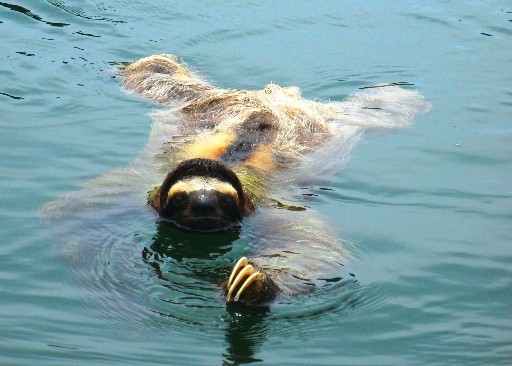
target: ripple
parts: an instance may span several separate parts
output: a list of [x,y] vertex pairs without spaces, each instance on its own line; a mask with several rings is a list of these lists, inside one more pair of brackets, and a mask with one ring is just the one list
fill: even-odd
[[2,92],[0,92],[0,95],[3,95],[12,99],[17,100],[21,100],[26,99],[20,96],[17,96]]
[[44,20],[42,17],[34,13],[28,9],[18,5],[6,3],[4,2],[0,2],[0,6],[2,6],[10,10],[24,15],[37,21],[47,24],[51,26],[60,28],[61,27],[65,27],[71,25],[67,23],[53,22],[52,22]]
[[101,38],[101,36],[99,35],[95,35],[90,33],[86,33],[81,31],[78,31],[73,34],[78,34],[78,35],[90,37],[97,38]]
[[[77,6],[72,6],[66,5],[64,1],[56,0],[47,0],[50,4],[74,16],[88,20],[99,21],[105,21],[113,23],[126,23],[125,21],[121,20],[114,19],[113,17],[106,17],[103,15],[89,14],[89,11],[83,7]],[[98,4],[96,9],[90,11],[95,12],[105,13],[107,11],[115,11],[112,7],[101,4],[103,5]]]
[[[221,315],[219,319],[226,328],[226,336],[232,338],[242,337],[253,348],[257,347],[265,342],[270,337],[280,339],[302,339],[316,333],[320,330],[325,331],[339,327],[341,321],[354,313],[354,309],[360,307],[363,300],[360,296],[360,288],[355,281],[350,280],[341,282],[331,288],[320,290],[311,295],[302,296],[275,303],[270,308],[256,309],[233,307],[227,307],[227,314]],[[232,339],[231,343],[238,343]]]
[[[172,243],[164,244],[155,232],[153,216],[143,218],[135,211],[122,210],[115,215],[103,214],[100,219],[90,220],[83,226],[83,214],[69,221],[64,228],[61,221],[56,229],[59,233],[59,242],[55,247],[56,253],[73,268],[76,278],[77,287],[87,290],[92,300],[81,311],[90,316],[98,316],[110,326],[120,330],[135,331],[139,334],[147,334],[162,327],[158,324],[166,323],[174,328],[179,327],[184,332],[195,332],[191,325],[214,329],[212,320],[225,310],[218,288],[209,277],[213,267],[217,267],[215,260],[198,260],[190,261],[177,255],[177,258],[165,255],[164,248],[174,255]],[[149,255],[144,253],[147,248],[153,252]],[[204,278],[198,277],[202,273]]]
[[267,33],[269,29],[263,28],[256,28],[244,30],[225,28],[217,29],[191,38],[186,41],[190,45],[217,43],[235,39],[251,37],[252,36],[258,36]]
[[[60,212],[66,219],[50,220],[57,236],[54,251],[74,272],[77,289],[86,290],[88,300],[79,308],[83,318],[94,317],[96,321],[123,332],[143,337],[170,327],[184,335],[194,336],[199,328],[206,334],[213,334],[222,328],[233,345],[237,344],[237,334],[246,328],[255,329],[253,333],[244,336],[245,341],[257,347],[265,340],[268,324],[279,325],[271,333],[289,337],[299,337],[311,331],[335,327],[338,321],[358,308],[362,311],[378,307],[377,301],[361,297],[361,288],[348,268],[344,269],[338,278],[327,281],[324,287],[311,295],[280,301],[265,310],[227,307],[221,295],[219,285],[227,278],[233,262],[248,248],[248,242],[239,239],[240,233],[236,230],[215,234],[193,233],[181,230],[166,222],[154,221],[154,215],[148,215],[137,207],[114,202],[110,205],[92,213],[76,211],[71,215]],[[300,332],[295,328],[301,323]]]

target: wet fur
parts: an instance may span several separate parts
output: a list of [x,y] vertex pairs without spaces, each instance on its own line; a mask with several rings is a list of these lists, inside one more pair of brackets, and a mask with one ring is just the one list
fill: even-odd
[[[275,84],[267,84],[263,90],[227,90],[215,88],[188,71],[177,57],[170,55],[158,55],[139,60],[125,67],[122,74],[124,78],[126,88],[134,91],[147,98],[166,104],[179,102],[188,103],[179,110],[186,130],[198,132],[209,133],[206,139],[211,144],[218,137],[218,147],[213,147],[206,152],[196,151],[193,142],[189,148],[189,152],[183,151],[183,158],[204,157],[223,160],[228,163],[237,163],[240,159],[259,169],[267,170],[289,165],[326,139],[331,133],[328,123],[340,116],[340,111],[333,104],[319,103],[301,98],[300,91],[297,87],[282,88]],[[253,151],[260,146],[257,156],[251,156]],[[250,152],[244,154],[243,150],[247,145]]]
[[[158,205],[162,203],[155,186],[168,185],[175,177],[168,176],[185,160],[196,158],[214,159],[228,166],[240,182],[245,195],[244,215],[254,212],[241,224],[240,235],[250,244],[252,265],[266,273],[276,286],[271,291],[273,296],[263,296],[260,300],[270,300],[274,295],[291,296],[308,293],[324,286],[333,287],[333,278],[353,279],[344,266],[349,256],[333,226],[312,209],[307,208],[298,187],[311,186],[316,177],[325,177],[340,170],[362,135],[369,129],[385,130],[409,125],[414,117],[428,110],[430,105],[416,92],[393,86],[382,86],[363,90],[351,95],[343,101],[322,103],[303,99],[297,87],[282,88],[272,83],[260,90],[219,89],[206,82],[173,55],[155,55],[126,65],[120,70],[126,90],[166,106],[150,115],[154,120],[148,142],[134,161],[84,183],[80,190],[64,194],[42,208],[41,214],[56,233],[54,248],[84,274],[102,273],[104,262],[95,260],[104,247],[110,249],[112,235],[122,237],[121,232],[133,230],[125,226],[131,217],[138,217],[146,204],[146,193],[151,190],[155,199],[149,202]],[[247,296],[257,300],[259,295],[248,291]],[[128,277],[134,271],[118,271]],[[96,276],[85,281],[98,281]]]
[[[208,83],[185,67],[184,63],[175,56],[166,54],[147,57],[125,66],[121,71],[126,89],[156,102],[169,105],[170,109],[153,114],[153,118],[162,125],[179,122],[183,138],[180,142],[172,141],[162,146],[163,154],[169,163],[164,164],[164,169],[173,170],[183,160],[201,158],[216,160],[229,167],[239,177],[245,197],[245,217],[254,211],[254,205],[268,207],[256,213],[253,219],[247,222],[248,238],[254,242],[254,255],[250,260],[255,267],[262,269],[271,281],[271,294],[264,294],[264,300],[270,300],[279,294],[287,296],[310,292],[331,276],[339,272],[348,256],[336,235],[324,221],[317,219],[310,209],[307,214],[270,198],[278,185],[289,191],[282,171],[296,171],[314,176],[337,169],[364,130],[370,128],[394,128],[408,125],[415,116],[428,110],[429,106],[418,93],[391,86],[384,86],[352,95],[345,102],[323,103],[303,99],[297,86],[284,88],[270,83],[260,90],[219,89]],[[162,186],[167,190],[171,179],[168,175]],[[156,202],[162,206],[165,197],[160,196]],[[293,182],[293,174],[287,173],[288,179]],[[290,208],[289,212],[272,208]]]

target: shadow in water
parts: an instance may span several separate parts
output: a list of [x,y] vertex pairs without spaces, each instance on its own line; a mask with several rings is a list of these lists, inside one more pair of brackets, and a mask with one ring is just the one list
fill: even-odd
[[151,246],[151,250],[164,256],[173,258],[179,261],[185,258],[211,259],[223,255],[231,249],[231,244],[240,237],[239,227],[233,227],[224,231],[206,233],[191,231],[177,227],[171,223],[166,221],[156,221],[156,231]]
[[226,336],[226,350],[223,356],[223,365],[239,365],[264,361],[255,357],[256,352],[266,340],[267,328],[266,318],[270,313],[269,307],[252,308],[242,307],[238,305],[228,304],[227,309],[228,314],[226,320],[227,324],[225,338]]
[[[167,282],[167,272],[171,270],[169,261],[173,262],[178,265],[183,265],[192,261],[195,265],[186,267],[190,279],[212,283],[219,285],[226,280],[226,274],[230,267],[224,268],[216,259],[220,258],[230,252],[233,247],[233,242],[240,238],[239,228],[233,228],[227,231],[212,233],[199,233],[181,229],[166,221],[158,221],[156,225],[156,231],[151,245],[143,250],[142,255],[144,263],[150,265],[159,278]],[[262,361],[254,356],[265,341],[267,329],[266,320],[271,310],[267,307],[251,308],[239,305],[227,304],[224,318],[225,324],[226,351],[223,355],[223,365],[237,365]],[[226,264],[230,261],[220,261]]]
[[[212,233],[201,233],[185,230],[165,221],[157,221],[156,230],[148,246],[142,250],[142,261],[152,269],[165,289],[157,297],[166,303],[162,307],[160,303],[155,306],[161,316],[191,325],[204,325],[204,318],[198,316],[198,310],[202,309],[212,315],[222,317],[225,337],[225,348],[222,355],[223,365],[238,365],[265,361],[257,357],[268,338],[270,326],[276,321],[276,313],[271,312],[270,307],[251,308],[238,304],[224,304],[220,294],[221,284],[225,282],[238,251],[236,242],[240,239],[240,228],[233,228],[227,231]],[[284,320],[288,324],[303,324],[300,330],[287,328],[279,330],[284,336],[290,332],[307,334],[310,327],[314,330],[326,325],[345,309],[358,306],[357,298],[353,298],[357,291],[340,291],[348,285],[358,282],[348,270],[339,269],[338,277],[325,278],[320,281],[317,295],[321,297],[311,296],[291,301],[284,312],[278,312],[278,319]],[[215,292],[219,297],[215,299]]]
[[220,283],[225,279],[225,272],[230,267],[222,268],[218,268],[219,263],[214,260],[223,256],[232,250],[233,244],[240,236],[239,227],[234,227],[225,231],[210,233],[203,233],[190,231],[177,227],[169,222],[159,220],[156,224],[156,232],[153,238],[153,241],[149,248],[145,247],[142,252],[143,261],[153,267],[159,277],[163,278],[162,274],[161,264],[170,260],[174,261],[178,264],[182,264],[191,260],[195,262],[196,266],[188,266],[186,269],[192,273],[189,274],[197,279],[209,282]]

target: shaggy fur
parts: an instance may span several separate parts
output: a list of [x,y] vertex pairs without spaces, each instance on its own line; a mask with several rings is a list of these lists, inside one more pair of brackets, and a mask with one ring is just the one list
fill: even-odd
[[[369,129],[381,130],[407,126],[413,118],[429,109],[429,104],[416,92],[389,85],[382,85],[359,91],[342,101],[322,103],[303,99],[298,88],[270,84],[259,90],[219,89],[206,82],[188,69],[176,56],[157,54],[126,65],[121,70],[125,88],[129,91],[166,106],[151,115],[154,120],[148,142],[137,158],[127,166],[119,167],[85,183],[80,190],[63,195],[43,207],[42,214],[57,233],[55,248],[85,274],[104,273],[104,261],[94,259],[117,248],[112,241],[123,243],[117,247],[120,263],[128,263],[133,257],[121,239],[133,232],[126,225],[130,218],[139,216],[146,202],[145,192],[152,191],[153,205],[158,212],[173,181],[191,175],[222,173],[218,166],[226,166],[231,173],[221,174],[214,178],[229,183],[238,192],[244,192],[244,214],[255,211],[240,227],[240,236],[247,240],[251,255],[248,261],[255,271],[263,273],[240,297],[240,301],[247,303],[267,301],[279,296],[293,296],[310,292],[323,287],[335,288],[334,282],[353,278],[344,266],[349,256],[332,226],[308,206],[311,198],[302,188],[314,185],[312,179],[339,171],[362,135]],[[128,277],[133,276],[131,283],[140,283],[140,272],[120,269],[118,274]],[[207,159],[205,165],[183,161],[196,158]],[[320,194],[324,201],[336,195]],[[166,241],[165,236],[155,235],[155,240]],[[90,284],[98,280],[95,276],[87,279]],[[156,185],[164,186],[163,190],[154,189]]]
[[[267,84],[263,90],[228,90],[218,89],[206,83],[185,69],[177,57],[170,55],[159,55],[145,58],[128,65],[123,71],[126,88],[134,91],[145,97],[161,103],[187,102],[180,110],[183,120],[189,129],[200,130],[209,130],[214,133],[230,136],[234,133],[238,135],[236,140],[243,143],[244,139],[254,146],[262,144],[268,147],[273,159],[269,163],[285,164],[294,161],[303,154],[311,151],[312,147],[318,146],[330,133],[328,123],[340,117],[340,111],[332,104],[320,103],[303,99],[298,88],[294,87],[282,88],[275,84]],[[265,168],[262,164],[258,168]]]
[[[239,178],[248,205],[270,203],[269,207],[286,208],[289,213],[268,209],[245,224],[258,227],[248,231],[246,236],[255,242],[254,255],[249,261],[243,257],[233,271],[231,278],[243,273],[256,279],[243,294],[234,295],[239,289],[237,280],[225,287],[228,302],[234,298],[248,304],[271,300],[280,295],[295,295],[312,291],[325,279],[337,272],[348,256],[336,237],[324,223],[301,213],[303,207],[290,206],[268,198],[278,185],[270,179],[278,174],[282,189],[287,189],[283,172],[293,167],[310,175],[317,175],[334,168],[338,169],[344,158],[364,130],[370,128],[391,128],[408,125],[413,117],[428,110],[429,106],[418,93],[393,86],[380,86],[353,95],[343,102],[324,103],[303,99],[297,87],[282,87],[270,83],[260,90],[219,89],[206,82],[185,67],[184,63],[175,56],[166,54],[147,57],[127,65],[121,70],[126,88],[149,99],[173,107],[168,111],[158,112],[152,116],[160,126],[180,121],[181,141],[172,141],[162,147],[164,156],[173,163],[164,166],[172,170],[180,161],[199,158],[224,164]],[[153,207],[164,204],[169,178],[174,173],[169,173],[168,178],[156,192]],[[227,293],[230,286],[237,286]]]

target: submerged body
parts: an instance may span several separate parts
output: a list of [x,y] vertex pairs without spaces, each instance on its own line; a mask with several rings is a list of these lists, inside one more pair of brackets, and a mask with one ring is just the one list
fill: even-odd
[[346,161],[349,153],[366,130],[395,128],[408,125],[415,116],[427,110],[429,106],[418,93],[391,86],[368,89],[352,96],[343,102],[323,103],[303,99],[297,87],[282,88],[272,83],[261,90],[227,90],[215,88],[187,69],[177,57],[170,55],[158,55],[148,57],[127,65],[121,70],[125,89],[169,107],[152,114],[154,122],[148,143],[139,156],[130,166],[117,169],[87,183],[83,190],[65,196],[47,205],[44,210],[47,217],[73,234],[76,222],[87,220],[92,216],[114,215],[128,205],[140,209],[146,201],[159,215],[189,229],[205,231],[217,230],[241,220],[241,235],[251,242],[251,256],[240,258],[231,273],[226,275],[224,289],[226,300],[259,305],[281,296],[293,296],[311,292],[340,275],[349,255],[336,234],[324,219],[295,198],[294,189],[314,178],[339,170]]
[[[185,142],[167,145],[167,155],[180,162],[177,168],[169,166],[170,171],[163,183],[149,194],[148,203],[162,216],[193,230],[217,230],[252,214],[257,207],[268,206],[257,214],[273,217],[267,209],[280,205],[270,197],[282,176],[281,171],[296,168],[301,164],[301,159],[336,137],[335,120],[356,131],[366,124],[373,126],[392,127],[409,122],[416,111],[409,106],[395,115],[388,113],[388,103],[397,102],[382,97],[394,95],[400,102],[411,101],[422,104],[418,94],[397,88],[388,88],[387,92],[354,96],[353,100],[361,99],[356,113],[347,105],[317,102],[303,99],[297,87],[282,88],[272,83],[261,90],[225,90],[216,88],[192,74],[177,57],[170,55],[158,55],[145,58],[128,65],[122,71],[125,87],[159,103],[184,103],[172,113],[178,113]],[[295,222],[280,214],[282,237],[268,244],[260,237],[256,239],[253,258],[239,258],[225,286],[226,300],[255,304],[267,302],[282,294],[292,295],[312,291],[320,280],[332,277],[348,256],[337,238],[319,221],[309,223],[307,214],[297,218]],[[156,117],[165,121],[165,112]],[[366,120],[356,119],[361,114],[367,116]],[[392,112],[398,105],[391,105]]]

